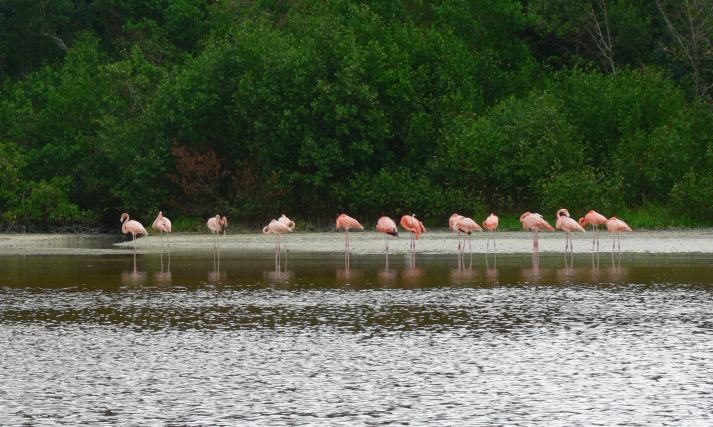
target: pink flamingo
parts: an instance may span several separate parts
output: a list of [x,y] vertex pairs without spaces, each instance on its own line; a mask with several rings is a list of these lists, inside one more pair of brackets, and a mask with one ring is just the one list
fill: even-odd
[[[483,230],[473,219],[466,217],[461,217],[456,221],[455,226],[459,232],[465,233],[468,237],[469,250],[472,254],[472,248],[470,240],[470,237],[473,232],[482,232]],[[463,252],[465,248],[465,244],[463,244]]]
[[[292,222],[283,215],[283,217],[288,220],[283,221],[272,219],[270,223],[266,226],[262,230],[264,234],[273,234],[276,236],[275,245],[275,257],[276,263],[279,263],[280,257],[280,235],[286,233],[291,233],[294,227],[294,223]],[[287,224],[291,222],[292,228]]]
[[458,249],[460,252],[461,248],[460,231],[456,226],[456,222],[463,217],[462,215],[455,213],[449,218],[449,228],[453,231],[458,233]]
[[562,208],[558,210],[556,214],[557,220],[556,225],[556,229],[566,232],[566,237],[565,256],[568,249],[573,255],[573,247],[571,237],[571,232],[585,232],[584,228],[576,221],[570,217],[570,214],[567,209]]
[[614,233],[613,241],[612,252],[613,253],[615,249],[615,245],[618,241],[618,252],[621,252],[620,243],[620,232],[632,232],[633,230],[623,221],[615,217],[612,217],[607,221],[606,226],[609,233]]
[[398,237],[398,230],[396,225],[394,221],[390,218],[386,216],[383,216],[378,219],[376,226],[376,230],[379,232],[384,233],[385,237],[386,246],[385,250],[388,255],[388,234],[394,237]]
[[[291,233],[294,230],[295,226],[295,222],[290,219],[284,214],[282,214],[280,218],[277,221],[285,225],[289,228]],[[285,248],[287,252],[287,249],[286,245],[285,243]]]
[[599,244],[598,225],[606,225],[608,219],[594,210],[590,210],[585,216],[579,219],[579,223],[582,227],[586,227],[591,224],[594,232],[593,239],[593,243],[592,250],[594,250],[596,240],[596,250],[599,251]]
[[352,218],[347,215],[342,213],[337,217],[336,222],[336,230],[344,229],[346,233],[345,238],[345,255],[350,251],[349,229],[365,229],[356,219]]
[[[162,237],[162,248],[163,246],[163,233],[172,233],[172,223],[168,218],[163,216],[162,211],[160,211],[157,216],[152,225],[152,229],[156,230],[160,232]],[[168,240],[166,235],[166,243],[168,246]]]
[[131,234],[133,239],[134,251],[136,248],[135,244],[136,240],[136,236],[139,235],[148,236],[147,232],[143,225],[139,222],[135,220],[130,220],[128,213],[122,213],[120,220],[122,224],[122,228],[121,229],[123,234]]
[[221,234],[225,235],[225,231],[227,227],[228,222],[226,217],[218,215],[214,217],[209,218],[207,222],[207,226],[214,237],[214,249],[218,247],[217,235],[223,233]]
[[538,234],[540,230],[554,231],[554,228],[546,221],[544,219],[541,214],[526,212],[521,215],[520,220],[525,230],[529,230],[533,232],[533,255],[539,254],[539,238]]
[[400,223],[403,228],[408,231],[412,233],[410,241],[410,249],[415,253],[415,241],[418,240],[421,234],[426,232],[425,227],[422,222],[415,218],[415,214],[410,215],[405,215],[401,217]]
[[488,231],[488,237],[486,247],[486,253],[488,250],[491,239],[493,243],[493,250],[495,250],[495,241],[493,235],[494,231],[495,233],[499,224],[499,218],[492,212],[486,219],[483,223],[483,227]]

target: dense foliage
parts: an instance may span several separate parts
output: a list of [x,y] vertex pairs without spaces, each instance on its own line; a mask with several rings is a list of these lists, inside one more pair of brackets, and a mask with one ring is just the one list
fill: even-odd
[[65,224],[115,225],[122,210],[148,222],[159,208],[174,217],[206,217],[222,211],[235,223],[256,224],[284,212],[303,220],[322,223],[344,210],[368,222],[383,214],[419,213],[428,223],[442,224],[452,211],[483,217],[486,212],[515,213],[524,210],[553,211],[562,205],[577,213],[593,207],[609,215],[659,210],[704,224],[713,223],[713,47],[713,0],[664,1],[620,0],[408,0],[396,2],[376,0],[74,0],[0,0],[0,222],[7,227],[28,226],[48,228]]

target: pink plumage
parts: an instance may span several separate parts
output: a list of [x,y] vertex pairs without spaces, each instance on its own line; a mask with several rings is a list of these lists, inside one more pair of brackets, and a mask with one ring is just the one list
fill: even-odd
[[228,221],[226,217],[218,215],[214,216],[216,217],[211,217],[207,222],[207,226],[211,232],[211,233],[215,234],[219,234],[222,232],[224,235],[227,228]]
[[633,230],[623,221],[615,217],[611,217],[606,223],[607,230],[611,233],[626,232],[632,232]]
[[295,226],[295,222],[289,219],[286,215],[282,214],[282,215],[277,221],[287,226],[290,230],[291,231],[293,231]]
[[376,231],[383,233],[396,237],[398,237],[398,230],[395,222],[390,218],[386,216],[383,216],[378,219],[376,226]]
[[482,228],[472,219],[467,217],[461,217],[455,222],[455,226],[458,231],[466,233],[470,235],[473,232],[477,231],[482,232]]
[[541,230],[554,231],[554,228],[546,221],[544,219],[540,213],[534,213],[526,212],[520,216],[520,220],[525,230],[539,231]]
[[426,231],[425,227],[422,222],[417,219],[412,215],[403,215],[400,221],[401,226],[408,231],[413,232],[417,241],[421,234],[425,233]]
[[172,229],[172,225],[170,220],[163,215],[161,210],[152,224],[152,228],[161,232],[171,233]]
[[120,220],[122,223],[122,227],[121,229],[123,234],[131,234],[133,239],[135,240],[137,235],[149,236],[147,232],[143,225],[139,222],[135,220],[130,220],[128,213],[122,213]]
[[292,232],[292,228],[288,225],[280,221],[273,219],[267,226],[263,228],[263,234],[282,234]]
[[463,216],[456,213],[454,213],[449,219],[449,228],[453,231],[457,232],[458,230],[455,225],[459,219],[463,218]]
[[483,223],[483,227],[487,230],[490,231],[494,231],[497,229],[499,222],[499,218],[493,213],[491,213],[486,219]]
[[584,228],[576,221],[570,217],[569,211],[565,209],[561,209],[557,211],[557,216],[556,229],[567,232],[585,232]]
[[585,216],[579,219],[579,224],[584,227],[588,225],[598,226],[599,225],[604,225],[607,223],[608,219],[594,210],[590,210]]
[[352,218],[345,214],[342,214],[337,217],[336,222],[336,229],[343,229],[347,230],[352,229],[362,229],[364,228],[356,219]]

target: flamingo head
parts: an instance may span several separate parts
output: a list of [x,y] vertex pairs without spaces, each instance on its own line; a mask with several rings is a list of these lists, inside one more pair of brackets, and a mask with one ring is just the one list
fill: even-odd
[[579,226],[585,227],[589,224],[588,223],[585,217],[580,217],[582,218],[579,218],[578,223],[581,225]]
[[128,213],[122,213],[121,215],[120,222],[123,223],[129,219],[129,217]]
[[570,214],[567,209],[563,208],[562,208],[557,211],[557,217],[561,217],[563,216],[570,217]]
[[520,216],[520,222],[523,222],[525,217],[529,216],[530,214],[531,216],[531,212],[528,211],[524,213]]

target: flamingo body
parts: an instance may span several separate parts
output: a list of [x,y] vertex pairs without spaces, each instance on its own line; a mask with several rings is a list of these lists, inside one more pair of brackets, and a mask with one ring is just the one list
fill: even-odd
[[537,213],[526,212],[520,217],[520,221],[523,225],[523,229],[527,230],[536,231],[545,230],[550,231],[554,231],[554,228],[545,220],[541,214]]
[[171,233],[172,229],[172,224],[170,220],[163,215],[161,210],[152,225],[152,228],[158,231],[166,233]]
[[615,217],[611,217],[606,223],[607,230],[611,233],[626,232],[632,232],[633,230],[623,221]]
[[295,222],[289,219],[286,215],[282,214],[282,215],[277,221],[287,226],[290,230],[291,231],[293,231],[295,226]]
[[291,228],[285,223],[278,220],[273,219],[267,226],[263,228],[263,234],[282,234],[292,232],[292,228]]
[[607,225],[608,219],[594,210],[590,210],[585,216],[579,219],[579,224],[585,227],[588,225],[598,226],[599,225]]
[[491,231],[496,231],[497,228],[499,223],[499,218],[493,213],[491,213],[486,219],[483,223],[483,226],[486,230]]
[[473,232],[482,232],[483,230],[473,219],[466,217],[462,217],[456,221],[455,226],[458,231],[465,233],[469,235]]
[[417,219],[412,215],[403,215],[400,221],[401,226],[408,231],[413,232],[417,241],[421,234],[425,233],[426,231],[425,227],[422,222]]
[[221,227],[221,219],[220,215],[216,215],[215,217],[210,218],[207,222],[207,226],[211,232],[211,233],[216,234],[220,233],[222,228]]
[[219,234],[221,233],[225,234],[225,230],[227,229],[228,220],[225,216],[221,217],[220,215],[216,215],[215,217],[211,217],[207,222],[207,226],[211,232],[211,233],[215,234]]
[[395,222],[390,218],[386,216],[383,216],[378,219],[376,226],[376,230],[379,232],[396,237],[398,237],[398,230]]
[[336,224],[336,229],[344,229],[348,231],[350,229],[363,229],[364,227],[355,219],[345,214],[342,214],[337,217]]

